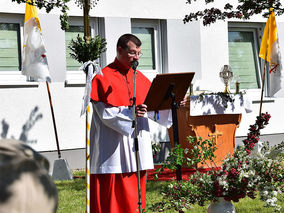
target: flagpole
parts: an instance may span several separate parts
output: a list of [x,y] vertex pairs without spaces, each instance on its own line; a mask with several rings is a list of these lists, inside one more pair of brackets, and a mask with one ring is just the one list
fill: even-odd
[[57,149],[58,153],[58,157],[59,159],[61,158],[61,154],[60,151],[58,138],[56,125],[54,113],[52,101],[50,90],[48,81],[46,81],[46,83],[48,94],[49,100],[51,111],[53,123],[54,130],[56,141]]
[[[260,103],[259,116],[261,116],[262,111],[263,97],[264,93],[265,79],[267,67],[267,56],[268,48],[270,48],[267,44],[266,47],[264,62],[265,61],[264,65],[264,69],[262,77],[262,83],[261,98]],[[268,29],[267,27],[268,35],[269,35],[270,26],[269,22],[270,24],[269,19],[270,21],[270,16],[269,14],[268,21]],[[269,40],[269,37],[268,38]]]
[[263,97],[264,91],[265,76],[266,75],[267,63],[266,58],[265,56],[265,61],[263,74],[262,79],[262,83],[261,98],[260,103],[259,116],[261,116],[262,110]]

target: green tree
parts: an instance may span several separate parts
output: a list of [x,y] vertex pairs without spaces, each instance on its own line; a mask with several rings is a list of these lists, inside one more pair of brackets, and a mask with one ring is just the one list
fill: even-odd
[[[69,9],[69,8],[67,5],[68,2],[70,2],[70,0],[34,0],[34,2],[29,4],[37,6],[40,9],[45,8],[46,12],[48,13],[55,8],[59,8],[61,12],[60,18],[61,24],[61,29],[64,30],[68,29],[69,27],[69,18],[67,13]],[[86,9],[88,14],[90,7],[93,7],[98,3],[96,2],[100,0],[75,0],[75,3],[80,7],[84,9],[84,13]],[[18,4],[27,2],[30,0],[12,0],[12,2],[17,2]],[[87,16],[89,15],[87,14],[86,14]]]
[[[194,13],[191,13],[185,16],[183,20],[185,23],[196,20],[203,20],[203,25],[208,25],[212,23],[216,22],[216,20],[222,20],[234,18],[241,19],[249,19],[252,15],[260,14],[264,17],[268,17],[269,13],[269,8],[274,8],[274,12],[276,16],[280,16],[284,13],[284,9],[283,0],[238,0],[237,4],[234,7],[228,0],[228,3],[225,3],[224,8],[219,8],[211,7],[210,9],[210,5],[216,1],[214,0],[203,0],[205,3],[208,7],[202,11],[198,11]],[[190,4],[194,2],[201,2],[202,0],[187,0],[186,3]]]

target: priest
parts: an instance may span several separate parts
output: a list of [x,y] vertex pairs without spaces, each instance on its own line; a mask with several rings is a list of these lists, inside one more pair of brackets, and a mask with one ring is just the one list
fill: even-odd
[[[147,113],[147,106],[143,103],[150,87],[151,83],[141,72],[137,71],[136,76],[136,94],[133,93],[134,87],[134,71],[132,67],[133,60],[138,60],[142,56],[141,49],[141,42],[135,35],[129,34],[124,34],[119,39],[117,43],[117,55],[113,63],[106,66],[102,71],[103,75],[96,75],[92,83],[91,99],[93,108],[93,114],[91,126],[90,141],[91,146],[90,155],[90,160],[91,164],[90,169],[90,207],[91,213],[134,213],[138,212],[137,169],[141,170],[140,171],[142,206],[145,210],[146,196],[146,169],[153,169],[153,162],[151,142]],[[134,134],[132,110],[136,111],[139,149],[139,168],[136,167],[136,160],[134,142]],[[134,95],[136,98],[136,110],[132,107]]]

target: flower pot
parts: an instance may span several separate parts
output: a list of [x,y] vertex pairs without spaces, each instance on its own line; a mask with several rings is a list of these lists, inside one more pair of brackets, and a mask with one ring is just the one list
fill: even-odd
[[236,213],[235,208],[231,201],[227,201],[222,197],[221,197],[215,202],[210,202],[212,203],[208,206],[207,213]]

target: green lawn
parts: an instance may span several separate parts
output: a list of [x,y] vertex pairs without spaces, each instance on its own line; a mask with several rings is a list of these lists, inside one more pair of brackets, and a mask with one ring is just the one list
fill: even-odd
[[[59,200],[58,213],[81,213],[85,212],[85,179],[81,178],[68,181],[55,181],[58,190],[59,196]],[[246,198],[237,203],[234,203],[237,213],[271,213],[274,211],[271,209],[263,207],[263,202],[258,199],[253,199]],[[167,183],[163,182],[158,182],[148,181],[147,186],[147,208],[153,203],[157,202],[162,200],[162,196],[160,192],[161,187]],[[195,204],[189,212],[200,213],[206,213],[208,204],[204,207],[200,207]],[[282,201],[281,205],[282,207],[282,212],[284,212],[284,207],[283,196],[281,197]],[[75,173],[75,175],[79,175],[84,174],[80,171]],[[166,213],[171,213],[175,212],[174,210],[170,210]],[[146,211],[150,213],[154,211]]]

